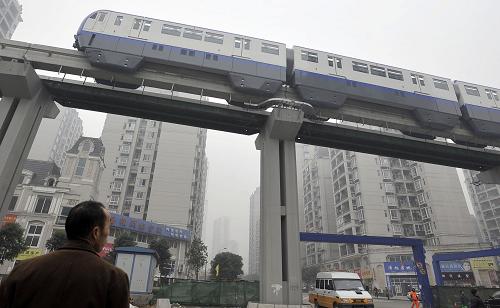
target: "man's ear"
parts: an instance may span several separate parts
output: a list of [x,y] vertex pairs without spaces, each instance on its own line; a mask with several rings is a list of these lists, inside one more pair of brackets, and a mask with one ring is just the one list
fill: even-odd
[[98,239],[100,234],[100,230],[98,226],[94,226],[94,228],[92,230],[92,235],[93,239]]

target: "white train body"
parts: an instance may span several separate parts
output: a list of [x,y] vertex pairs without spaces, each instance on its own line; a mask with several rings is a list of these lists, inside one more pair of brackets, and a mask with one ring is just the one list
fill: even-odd
[[479,135],[500,136],[500,90],[490,88],[390,66],[297,46],[293,47],[287,58],[286,44],[245,36],[101,9],[89,15],[82,23],[75,37],[75,47],[84,52],[92,64],[132,72],[137,71],[144,62],[168,64],[227,75],[233,87],[239,91],[249,91],[263,95],[273,96],[285,82],[296,88],[301,98],[315,106],[326,108],[337,108],[343,105],[348,98],[380,105],[408,110],[412,112],[422,127],[447,130],[458,126],[461,118]]
[[140,68],[143,62],[148,61],[188,67],[227,74],[236,89],[251,91],[271,95],[281,88],[286,79],[286,48],[285,44],[218,31],[117,12],[103,10],[92,13],[84,20],[76,36],[75,47],[85,52],[92,64],[105,66],[133,72]]

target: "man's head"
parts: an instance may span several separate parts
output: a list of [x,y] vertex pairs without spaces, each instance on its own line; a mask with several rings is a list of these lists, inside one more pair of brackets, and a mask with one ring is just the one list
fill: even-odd
[[106,243],[110,230],[110,216],[108,212],[100,202],[92,201],[85,201],[80,203],[71,209],[66,220],[65,227],[68,240],[88,240],[96,252],[100,252]]
[[415,292],[415,288],[412,288],[411,291],[414,292]]
[[470,290],[471,294],[474,296],[476,296],[477,292],[477,289],[474,289],[474,288]]

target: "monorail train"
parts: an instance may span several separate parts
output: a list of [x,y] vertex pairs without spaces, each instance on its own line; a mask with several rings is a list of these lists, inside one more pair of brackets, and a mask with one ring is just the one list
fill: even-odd
[[401,108],[412,111],[422,126],[443,130],[455,128],[463,118],[477,135],[495,137],[500,135],[500,90],[445,78],[297,46],[292,48],[293,56],[287,56],[286,44],[251,37],[106,10],[98,10],[84,19],[75,37],[74,47],[85,53],[92,65],[132,72],[138,71],[144,62],[161,63],[176,66],[192,68],[227,75],[233,87],[237,90],[272,96],[286,83],[296,88],[302,99],[314,106],[337,108],[343,105],[348,97],[391,107]]

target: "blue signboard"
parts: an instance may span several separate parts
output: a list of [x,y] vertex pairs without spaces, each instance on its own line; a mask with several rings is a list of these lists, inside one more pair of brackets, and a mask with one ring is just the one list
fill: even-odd
[[184,229],[176,228],[156,223],[145,221],[144,220],[121,215],[115,213],[111,213],[111,223],[112,227],[129,230],[135,232],[156,235],[179,240],[188,241],[191,239],[191,231]]
[[440,262],[439,263],[441,271],[442,272],[446,272],[450,273],[455,272],[471,272],[471,266],[469,262],[467,261],[442,261]]
[[416,275],[416,267],[413,261],[406,261],[404,262],[384,262],[384,270],[386,274],[393,273],[412,273]]

